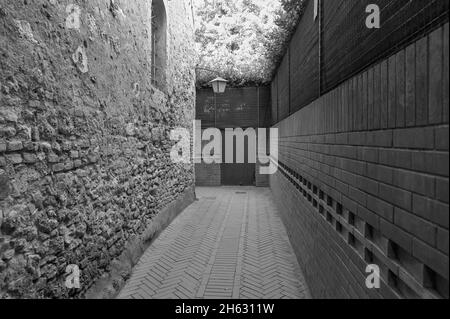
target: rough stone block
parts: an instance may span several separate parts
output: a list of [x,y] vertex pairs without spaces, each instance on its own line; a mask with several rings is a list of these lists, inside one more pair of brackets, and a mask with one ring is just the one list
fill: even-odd
[[51,153],[47,155],[48,162],[51,163],[55,163],[59,162],[59,158],[56,154],[52,153]]
[[8,162],[9,161],[12,165],[21,164],[23,161],[21,154],[15,153],[11,154],[8,154],[5,156]]
[[65,164],[63,163],[57,163],[59,164],[55,164],[52,166],[52,170],[55,172],[60,172],[64,170],[65,168]]
[[23,145],[21,141],[10,141],[12,142],[8,142],[7,146],[7,150],[10,152],[19,151],[23,149]]
[[79,155],[78,151],[71,151],[70,153],[70,157],[73,159],[75,159],[79,157]]
[[[5,174],[1,174],[0,177],[0,200],[3,200],[8,197],[11,191],[10,187],[9,180],[8,176]],[[0,224],[1,226],[1,222]]]
[[23,155],[23,159],[25,163],[30,164],[35,163],[37,160],[37,158],[35,154],[29,153],[24,153]]

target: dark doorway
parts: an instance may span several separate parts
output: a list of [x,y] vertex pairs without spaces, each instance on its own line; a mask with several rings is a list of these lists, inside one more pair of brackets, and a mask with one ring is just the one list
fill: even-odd
[[236,140],[234,140],[234,164],[229,164],[225,163],[225,131],[222,131],[223,140],[222,153],[223,159],[223,163],[221,166],[221,181],[222,185],[227,186],[254,186],[256,181],[255,176],[256,165],[254,164],[248,163],[248,140],[249,139],[245,138],[245,153],[244,157],[245,159],[244,164],[236,164],[236,155],[237,151],[243,151],[241,150],[237,150]]

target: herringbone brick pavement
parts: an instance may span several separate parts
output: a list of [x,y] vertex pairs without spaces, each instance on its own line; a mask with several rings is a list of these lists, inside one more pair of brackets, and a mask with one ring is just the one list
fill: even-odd
[[120,293],[118,298],[151,299],[216,299],[292,299],[309,298],[309,293],[291,246],[286,232],[273,201],[270,190],[265,188],[241,187],[223,187],[219,188],[197,188],[197,196],[199,200],[186,209],[161,235],[145,253],[133,271],[132,276]]

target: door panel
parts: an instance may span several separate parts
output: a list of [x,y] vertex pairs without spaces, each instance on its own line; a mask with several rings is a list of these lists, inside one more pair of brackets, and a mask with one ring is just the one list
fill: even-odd
[[222,153],[223,159],[223,163],[221,166],[221,173],[222,185],[227,186],[251,186],[255,185],[255,176],[256,164],[248,164],[248,141],[246,137],[245,142],[245,149],[244,164],[236,164],[236,141],[234,141],[234,164],[225,164],[225,133],[226,132],[222,131],[223,141]]

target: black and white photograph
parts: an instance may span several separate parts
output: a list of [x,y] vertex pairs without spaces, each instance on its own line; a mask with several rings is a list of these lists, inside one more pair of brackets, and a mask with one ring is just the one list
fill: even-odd
[[316,301],[346,300],[449,300],[449,0],[0,0],[0,306],[19,300],[114,300],[113,304],[143,303],[159,310],[163,318],[291,317],[280,313],[309,306]]

